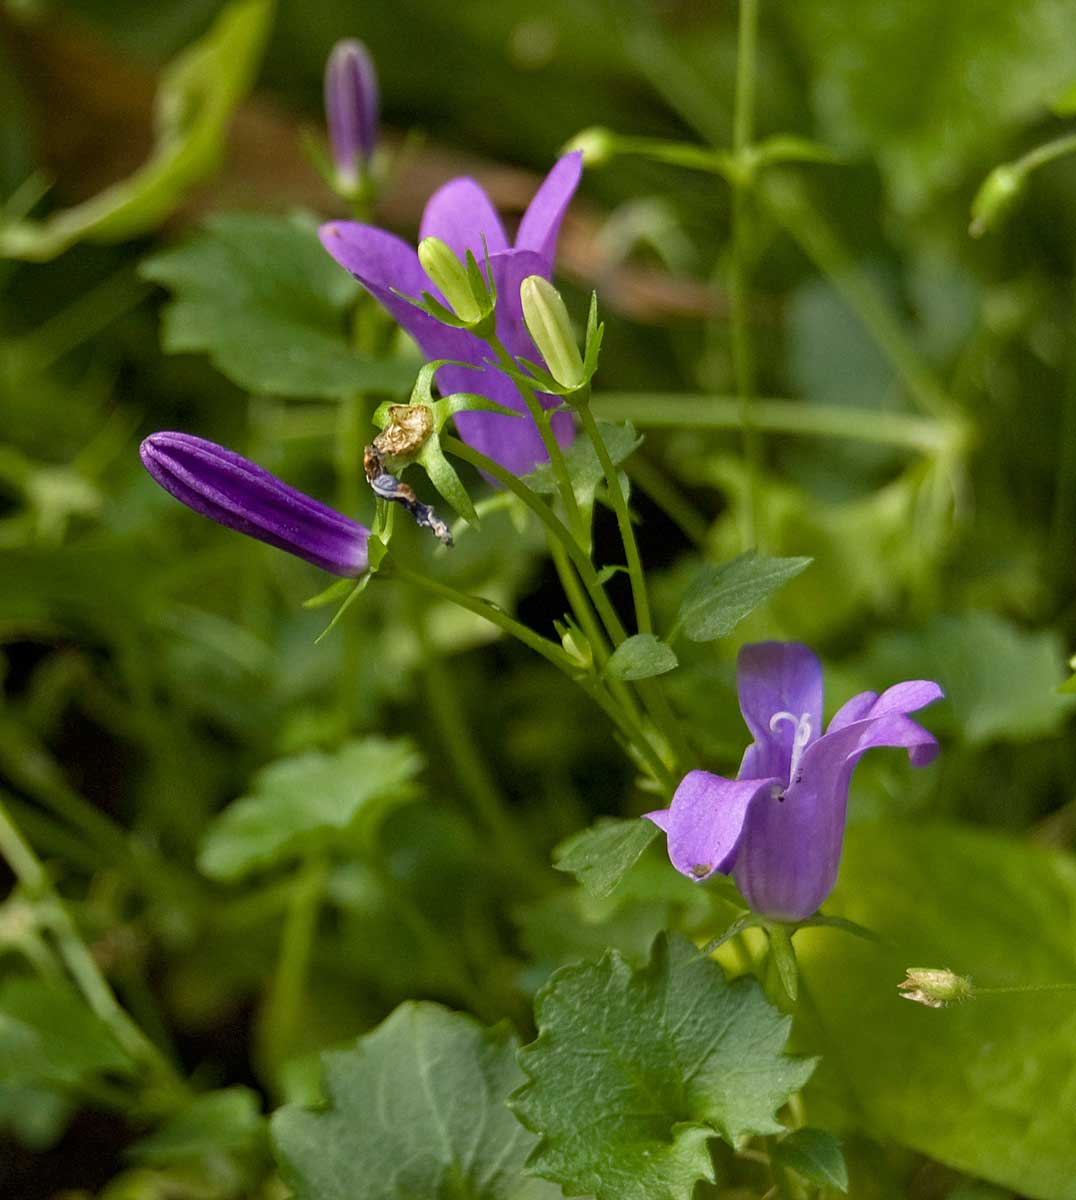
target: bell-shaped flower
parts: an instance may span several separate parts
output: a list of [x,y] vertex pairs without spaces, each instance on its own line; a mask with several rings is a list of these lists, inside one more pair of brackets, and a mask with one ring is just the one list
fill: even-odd
[[[329,253],[375,296],[417,342],[429,360],[454,360],[437,371],[437,382],[442,394],[477,393],[523,415],[522,420],[482,411],[462,412],[455,418],[460,435],[466,442],[515,474],[524,475],[547,458],[539,433],[511,377],[490,365],[492,350],[469,331],[445,325],[404,298],[430,294],[441,303],[445,300],[420,263],[416,250],[396,236],[373,226],[339,220],[322,226],[319,236]],[[499,217],[485,193],[474,180],[463,176],[447,182],[428,200],[420,227],[420,240],[435,236],[462,261],[469,250],[480,265],[488,260],[496,291],[496,334],[511,355],[533,359],[538,356],[523,319],[519,287],[528,276],[550,277],[560,224],[581,177],[581,155],[577,152],[562,157],[552,168],[525,212],[512,247]],[[552,417],[553,432],[561,444],[568,444],[575,434],[571,414],[559,413]],[[545,408],[560,404],[559,397],[539,396]]]
[[239,454],[201,438],[179,432],[158,432],[146,438],[139,449],[143,464],[157,483],[188,507],[222,525],[286,551],[338,576],[357,577],[368,569],[368,529],[293,488]]
[[718,872],[732,876],[751,908],[762,916],[789,921],[803,920],[816,912],[835,885],[842,849],[849,784],[857,761],[868,748],[885,746],[906,748],[913,767],[927,765],[939,751],[936,739],[907,715],[943,697],[942,689],[930,680],[898,683],[881,694],[866,692],[853,697],[838,711],[822,735],[822,670],[817,656],[799,643],[766,642],[742,647],[738,659],[738,689],[741,711],[754,740],[745,752],[736,781],[701,770],[692,771],[681,781],[669,808],[646,815],[667,834],[669,855],[676,870],[698,881]]

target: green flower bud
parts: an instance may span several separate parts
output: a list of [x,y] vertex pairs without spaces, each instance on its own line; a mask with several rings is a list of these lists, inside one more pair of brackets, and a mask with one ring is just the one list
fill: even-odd
[[572,628],[566,628],[561,635],[561,643],[564,650],[576,666],[588,671],[593,667],[593,653],[589,642],[579,630]]
[[520,294],[525,322],[532,339],[543,357],[551,375],[563,388],[574,389],[580,387],[586,380],[583,362],[565,305],[559,293],[548,280],[540,276],[529,276],[522,282]]
[[610,129],[594,125],[579,132],[563,147],[562,154],[581,150],[585,166],[589,168],[603,166],[614,157],[616,150],[616,136]]
[[972,203],[970,233],[975,238],[1000,225],[1018,200],[1025,186],[1026,172],[1010,164],[1001,164],[992,170],[981,185]]
[[907,978],[897,986],[904,998],[929,1007],[940,1008],[952,1003],[958,1003],[969,999],[974,992],[970,978],[957,975],[949,969],[923,968],[907,968]]
[[418,257],[423,268],[431,281],[443,295],[448,305],[462,322],[469,324],[478,322],[484,314],[475,296],[465,267],[446,243],[435,237],[427,237],[418,245]]

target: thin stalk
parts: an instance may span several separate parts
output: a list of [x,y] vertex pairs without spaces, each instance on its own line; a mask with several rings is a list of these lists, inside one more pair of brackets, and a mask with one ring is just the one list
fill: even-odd
[[952,403],[878,289],[852,258],[824,218],[811,203],[802,187],[785,173],[771,172],[755,192],[806,254],[828,278],[877,343],[924,412],[935,417],[944,417],[952,412]]
[[546,527],[551,536],[564,548],[576,569],[614,645],[625,640],[626,632],[598,579],[593,565],[583,548],[549,505],[513,474],[485,455],[453,437],[442,437],[444,449],[484,471],[524,503]]
[[[762,455],[761,439],[752,417],[752,402],[757,390],[753,349],[749,325],[748,281],[750,252],[748,227],[751,180],[750,172],[738,171],[732,183],[730,310],[733,360],[738,398],[747,480],[747,491],[744,515],[744,550],[758,545],[758,510]],[[741,0],[738,34],[737,68],[733,122],[733,154],[737,163],[743,163],[750,153],[753,136],[758,18],[758,0]]]
[[118,1041],[136,1062],[140,1062],[170,1092],[178,1097],[187,1095],[187,1086],[164,1055],[134,1022],[120,1004],[81,936],[74,921],[33,850],[10,818],[4,800],[0,796],[0,852],[30,897],[37,902],[40,914],[55,938],[59,954],[90,1008],[109,1028]]
[[[933,455],[950,446],[958,428],[953,422],[895,412],[880,412],[777,398],[759,398],[752,403],[752,417],[757,429],[769,433],[864,441],[872,444],[891,445]],[[592,407],[597,416],[614,421],[629,421],[646,428],[679,428],[734,431],[742,428],[738,398],[719,395],[609,392],[593,398]]]
[[1038,146],[1029,151],[1010,165],[1016,170],[1023,172],[1034,170],[1068,154],[1076,152],[1076,133],[1069,133]]
[[647,762],[658,781],[671,792],[678,781],[668,769],[643,732],[604,690],[596,679],[577,672],[572,662],[560,647],[517,621],[491,602],[467,595],[439,581],[420,574],[394,562],[392,568],[393,576],[466,610],[493,624],[550,662],[580,686],[611,719]]
[[294,1050],[297,1032],[300,1026],[317,928],[318,918],[328,877],[328,863],[322,858],[312,858],[304,862],[294,879],[286,913],[277,962],[266,1003],[264,1038],[267,1060],[276,1067]]
[[[588,556],[548,505],[516,477],[489,458],[454,438],[446,436],[442,443],[445,449],[489,474],[507,490],[518,497],[545,525],[552,537],[566,551],[615,647],[626,639],[627,633],[608,597]],[[654,720],[683,763],[689,760],[686,743],[679,723],[669,710],[659,685],[653,679],[638,682],[640,692]],[[640,726],[638,712],[629,700],[629,718],[636,726]]]
[[593,445],[604,474],[608,492],[617,520],[620,534],[626,555],[635,611],[638,633],[652,633],[652,622],[645,579],[629,508],[621,486],[618,471],[610,456],[602,435],[588,404],[582,404],[578,410],[584,430]]
[[[515,378],[515,383],[536,425],[550,461],[553,473],[573,536],[582,544],[585,539],[583,520],[571,482],[563,452],[553,433],[548,415],[539,402],[534,390]],[[517,372],[517,364],[497,336],[493,335],[488,342],[501,366],[512,372]]]
[[446,754],[466,794],[471,801],[479,818],[500,848],[500,858],[542,886],[547,883],[546,876],[525,841],[521,839],[509,812],[507,803],[477,750],[465,717],[466,709],[454,687],[452,678],[436,649],[431,643],[423,614],[416,615],[416,627],[423,652],[423,671],[429,708]]

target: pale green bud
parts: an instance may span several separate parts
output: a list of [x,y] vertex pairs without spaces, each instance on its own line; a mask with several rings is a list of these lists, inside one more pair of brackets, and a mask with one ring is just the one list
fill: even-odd
[[540,276],[529,276],[522,282],[520,294],[525,322],[532,339],[543,357],[551,375],[563,388],[574,389],[580,387],[585,381],[584,365],[567,310],[559,293],[549,281]]
[[563,147],[562,154],[581,150],[585,166],[590,168],[602,166],[612,159],[616,151],[616,135],[608,129],[600,126],[593,126],[580,131]]
[[418,257],[423,268],[431,281],[443,295],[448,305],[459,319],[468,324],[477,322],[483,314],[473,292],[466,268],[446,243],[435,237],[427,237],[418,245]]
[[1002,222],[1019,198],[1025,186],[1026,172],[1010,164],[1001,164],[990,172],[980,187],[972,203],[970,232],[972,236],[979,237]]
[[958,975],[948,969],[924,968],[907,968],[907,978],[897,986],[905,998],[929,1007],[938,1008],[968,1000],[973,995],[973,986],[970,978]]
[[580,631],[573,628],[566,628],[562,634],[561,639],[562,647],[576,666],[589,671],[593,665],[593,653],[589,642]]

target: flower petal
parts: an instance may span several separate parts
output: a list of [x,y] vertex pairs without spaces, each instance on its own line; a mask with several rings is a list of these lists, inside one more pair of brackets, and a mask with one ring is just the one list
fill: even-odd
[[422,268],[415,250],[397,237],[373,226],[343,221],[322,225],[319,231],[320,240],[332,257],[355,277],[392,315],[431,358],[467,358],[469,343],[480,344],[464,332],[443,325],[393,292],[397,291],[418,299],[424,291],[436,292]]
[[582,172],[582,151],[575,151],[560,158],[547,175],[523,216],[517,234],[515,245],[517,249],[534,251],[542,257],[545,267],[539,273],[546,276],[550,274],[561,222],[580,180]]
[[694,770],[685,776],[674,795],[669,809],[645,814],[647,818],[667,832],[669,857],[677,870],[691,879],[702,880],[717,872],[728,872],[737,856],[748,815],[756,798],[770,792],[780,782],[774,779],[764,780],[732,781],[702,770]]
[[745,753],[738,775],[740,779],[776,776],[784,781],[788,780],[796,728],[791,721],[770,722],[776,714],[787,713],[799,719],[805,715],[810,723],[811,741],[816,739],[822,728],[822,668],[817,656],[805,645],[792,642],[765,642],[742,646],[737,659],[737,684],[741,711],[755,742]]
[[484,190],[475,180],[469,177],[459,177],[449,181],[432,194],[425,207],[420,229],[420,240],[433,235],[445,242],[460,259],[464,259],[467,250],[471,251],[481,266],[484,257],[483,236],[490,256],[507,250],[509,245],[502,222]]

